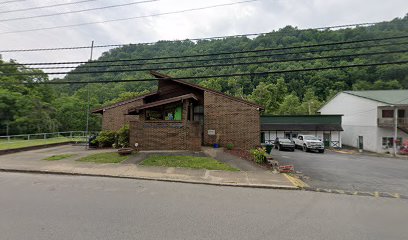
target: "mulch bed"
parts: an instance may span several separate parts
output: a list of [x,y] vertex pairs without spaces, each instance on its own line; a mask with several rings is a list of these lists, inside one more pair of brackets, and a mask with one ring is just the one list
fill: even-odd
[[254,163],[264,168],[268,169],[272,169],[272,167],[271,165],[266,163],[260,164],[255,162],[253,157],[249,150],[239,149],[234,149],[230,150],[226,149],[224,151],[230,154],[241,158]]

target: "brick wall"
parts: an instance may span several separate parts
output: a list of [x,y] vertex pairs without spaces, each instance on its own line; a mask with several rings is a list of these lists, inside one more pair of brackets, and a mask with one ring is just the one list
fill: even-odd
[[219,135],[219,144],[222,146],[226,146],[226,144],[231,143],[237,148],[248,149],[260,145],[260,114],[256,107],[225,97],[224,96],[206,91],[204,94],[204,145],[211,145],[216,143],[216,136],[208,135],[208,130],[215,130],[215,133]]
[[111,130],[116,131],[131,121],[134,121],[138,119],[138,116],[126,115],[128,109],[133,108],[137,106],[143,105],[143,99],[141,99],[136,101],[119,106],[108,109],[107,109],[103,112],[102,123],[102,130]]
[[201,139],[199,122],[187,121],[187,117],[189,102],[187,99],[183,104],[182,121],[145,121],[143,113],[139,119],[130,122],[130,145],[133,147],[136,142],[139,146],[138,149],[143,150],[184,150],[201,151]]
[[201,147],[201,137],[199,133],[199,126],[198,122],[189,122],[185,123],[181,122],[152,122],[140,120],[130,122],[130,145],[133,147],[136,142],[139,146],[138,149],[143,150],[185,150],[200,151]]

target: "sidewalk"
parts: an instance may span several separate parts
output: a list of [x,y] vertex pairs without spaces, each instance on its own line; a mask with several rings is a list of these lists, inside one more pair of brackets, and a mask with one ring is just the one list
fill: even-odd
[[73,160],[47,161],[35,159],[35,152],[31,153],[32,158],[28,158],[26,153],[18,153],[6,155],[0,157],[0,171],[24,172],[39,173],[77,175],[111,177],[166,181],[215,185],[230,186],[253,187],[267,188],[290,189],[299,189],[288,176],[267,171],[247,171],[231,172],[214,170],[194,169],[177,168],[151,167],[142,166],[128,163],[116,164],[102,164],[77,162]]

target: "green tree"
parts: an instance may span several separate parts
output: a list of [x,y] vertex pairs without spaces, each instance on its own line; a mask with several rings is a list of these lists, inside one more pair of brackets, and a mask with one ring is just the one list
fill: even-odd
[[292,93],[284,97],[283,101],[280,105],[278,111],[279,114],[284,115],[289,115],[302,114],[302,112],[300,108],[300,101],[298,97],[297,97],[295,93]]
[[303,100],[299,108],[299,113],[312,115],[317,113],[318,109],[322,106],[322,102],[318,100],[318,99],[315,95],[313,89],[309,88],[308,88],[305,93]]

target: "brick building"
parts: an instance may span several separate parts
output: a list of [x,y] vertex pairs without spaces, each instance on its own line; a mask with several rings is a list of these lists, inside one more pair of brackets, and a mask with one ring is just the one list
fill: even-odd
[[206,88],[170,77],[156,72],[150,73],[158,79],[158,91],[92,111],[103,115],[102,122],[103,130],[117,130],[125,124],[130,124],[130,143],[132,147],[136,142],[141,150],[200,150],[202,145],[212,145],[217,143],[223,146],[231,142],[237,148],[248,149],[260,145],[260,113],[262,106]]

